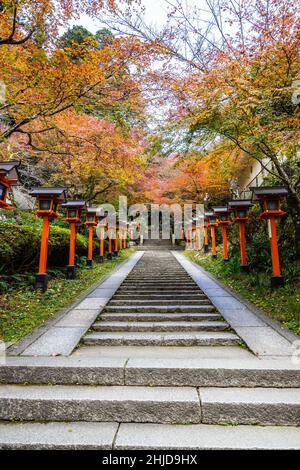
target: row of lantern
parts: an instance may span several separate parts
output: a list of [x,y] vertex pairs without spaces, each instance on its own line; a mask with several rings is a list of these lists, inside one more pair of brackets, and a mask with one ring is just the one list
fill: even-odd
[[[82,200],[66,201],[66,192],[65,188],[42,188],[33,188],[29,195],[37,198],[38,207],[34,214],[42,218],[42,232],[39,263],[39,269],[36,279],[35,288],[41,288],[46,292],[48,279],[47,272],[47,263],[48,247],[50,228],[50,222],[58,217],[57,209],[60,204],[66,211],[66,220],[70,226],[69,263],[67,267],[67,279],[74,279],[76,271],[75,255],[76,235],[76,225],[81,223],[81,216],[84,211],[86,215],[85,225],[88,227],[88,250],[87,265],[92,268],[93,258],[93,234],[95,225],[99,227],[99,234],[100,246],[99,250],[100,258],[100,262],[104,262],[105,248],[105,231],[107,231],[108,239],[107,259],[112,259],[112,254],[117,255],[119,248],[119,242],[121,249],[127,248],[127,230],[129,224],[117,220],[116,214],[114,214],[116,223],[114,227],[108,230],[107,215],[101,216],[97,215],[97,208],[90,207],[86,207],[86,202]],[[11,186],[18,184],[19,180],[18,168],[21,163],[17,161],[10,161],[6,162],[0,162],[0,208],[5,209],[12,209],[12,207],[7,201],[9,190]],[[132,233],[132,226],[130,230]]]
[[[248,213],[253,201],[258,201],[261,211],[258,219],[267,220],[270,243],[273,274],[271,278],[271,286],[275,288],[284,286],[284,279],[281,272],[276,229],[276,219],[287,213],[281,210],[282,199],[288,194],[288,190],[283,187],[252,187],[251,190],[253,195],[251,200],[239,199],[229,201],[228,206],[216,207],[212,207],[210,211],[204,213],[204,242],[203,246],[204,252],[209,252],[208,237],[208,230],[210,230],[211,240],[211,249],[212,257],[216,258],[217,254],[216,249],[216,230],[219,226],[222,231],[223,257],[224,261],[228,261],[227,227],[231,224],[236,223],[239,227],[239,236],[241,265],[241,270],[245,272],[249,272],[249,266],[247,261],[245,227],[249,218]],[[201,249],[201,235],[198,228],[194,225],[187,238],[187,248]],[[234,218],[230,221],[230,213],[234,212]]]
[[[259,202],[261,209],[260,219],[265,219],[268,223],[271,251],[273,274],[271,281],[272,287],[279,287],[284,285],[284,280],[281,274],[276,231],[276,219],[286,213],[281,210],[282,199],[289,193],[285,187],[256,187],[251,189],[253,195],[252,200],[237,199],[230,201],[226,207],[213,207],[212,211],[204,213],[204,251],[208,252],[208,228],[211,233],[211,244],[212,256],[216,258],[216,229],[219,225],[222,229],[223,249],[224,262],[228,260],[227,236],[227,226],[233,223],[239,223],[239,231],[241,262],[241,270],[246,271],[250,270],[247,262],[245,230],[246,223],[249,219],[248,212],[253,200]],[[38,199],[38,209],[35,213],[43,219],[42,236],[39,269],[37,276],[36,287],[47,288],[47,278],[46,271],[50,222],[57,217],[57,208],[60,203],[67,211],[67,220],[70,225],[70,249],[69,256],[68,277],[72,279],[75,275],[75,250],[76,224],[81,221],[80,217],[83,210],[86,209],[86,219],[85,223],[88,227],[89,232],[88,255],[87,264],[92,267],[93,249],[93,231],[95,226],[99,224],[100,232],[99,236],[100,242],[100,261],[104,260],[104,232],[106,228],[106,223],[101,224],[101,219],[105,219],[105,216],[97,217],[97,208],[86,208],[85,201],[72,201],[66,202],[66,193],[64,188],[34,188],[30,194]],[[7,202],[8,193],[11,186],[17,184],[19,180],[18,169],[20,162],[16,161],[0,162],[0,208],[9,209],[13,208]],[[112,258],[112,251],[117,255],[118,247],[118,238],[121,238],[121,247],[125,249],[127,242],[127,226],[122,228],[115,228],[115,234],[108,234],[108,258]],[[201,235],[198,231],[196,238],[192,236],[193,227],[187,233],[188,248],[193,248],[193,239],[195,238],[194,248],[201,249]],[[232,210],[234,214],[234,219],[232,223],[229,215]],[[183,230],[183,240],[185,235]]]
[[38,210],[33,212],[43,219],[39,268],[39,272],[36,276],[36,288],[41,288],[45,291],[47,288],[47,272],[46,274],[48,245],[50,221],[58,217],[57,208],[59,204],[66,210],[66,220],[70,226],[69,263],[67,267],[67,279],[74,279],[76,270],[75,257],[76,231],[76,225],[81,223],[81,216],[84,211],[86,215],[84,224],[88,227],[88,247],[87,266],[92,268],[93,260],[93,238],[95,225],[99,228],[99,256],[100,262],[104,262],[105,248],[105,231],[107,231],[108,239],[107,259],[112,259],[112,255],[117,255],[119,248],[119,241],[121,250],[127,248],[127,235],[129,223],[118,220],[117,214],[110,215],[110,217],[115,217],[115,224],[108,229],[108,219],[107,214],[99,216],[97,207],[87,207],[86,202],[82,200],[66,201],[66,190],[63,188],[34,188],[30,193],[30,195],[37,198],[38,204]]

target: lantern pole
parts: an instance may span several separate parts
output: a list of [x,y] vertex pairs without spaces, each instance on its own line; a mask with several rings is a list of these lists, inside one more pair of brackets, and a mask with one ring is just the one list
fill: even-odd
[[30,193],[30,195],[37,198],[38,204],[38,210],[33,213],[41,218],[42,218],[42,228],[39,263],[39,270],[36,276],[35,289],[40,288],[45,292],[47,289],[48,280],[47,269],[48,249],[50,226],[50,221],[58,217],[57,210],[57,205],[66,199],[65,188],[33,188]]
[[115,238],[114,255],[116,256],[118,255],[119,245],[118,247],[119,241],[119,236],[118,238],[119,233],[117,232],[119,232],[117,227],[116,225],[115,232]]
[[212,258],[217,258],[216,245],[216,216],[213,211],[209,212],[205,212],[204,215],[206,221],[207,219],[207,227],[211,228],[210,229],[211,239],[211,244]]
[[227,224],[228,225],[231,223],[229,219],[229,211],[227,206],[216,206],[218,207],[213,207],[213,210],[216,217],[218,226],[220,226],[222,230],[222,234],[223,254],[223,261],[225,262],[229,262],[228,251],[227,228]]
[[104,261],[104,254],[105,240],[104,242],[105,234],[105,229],[104,225],[100,225],[100,237],[99,246],[100,262],[103,263]]
[[92,268],[93,264],[93,240],[94,228],[97,224],[96,220],[97,212],[97,208],[93,207],[88,207],[86,211],[86,218],[85,225],[87,226],[88,230],[88,250],[87,263],[87,267]]
[[261,219],[267,220],[270,243],[272,266],[271,288],[275,288],[284,287],[284,279],[281,273],[280,261],[277,238],[277,234],[276,219],[288,213],[282,211],[281,206],[283,198],[287,196],[288,192],[288,188],[276,186],[277,187],[255,187],[251,188],[253,195],[253,199],[259,201],[262,211],[259,217]]
[[39,270],[37,277],[37,281],[41,282],[43,285],[42,287],[45,292],[47,288],[47,276],[46,272],[47,262],[48,246],[50,227],[50,220],[49,215],[43,215],[42,218],[42,232],[40,249]]
[[240,220],[239,225],[239,229],[240,247],[241,267],[241,269],[245,272],[249,272],[249,266],[247,263],[246,243],[245,228],[245,222]]
[[212,251],[212,256],[213,258],[217,258],[216,247],[216,235],[215,226],[213,223],[210,227],[211,231],[211,235]]
[[76,235],[76,222],[70,222],[70,236],[69,257],[69,264],[67,268],[67,275],[68,279],[74,279],[75,277],[75,255]]
[[207,253],[208,253],[209,249],[208,242],[208,232],[207,228],[208,228],[206,224],[204,224],[204,252]]
[[201,249],[201,230],[199,227],[195,230],[197,230],[197,250],[200,251]]
[[76,224],[81,222],[81,214],[83,209],[85,209],[86,205],[85,201],[80,201],[77,200],[73,201],[69,201],[61,206],[66,209],[67,213],[66,216],[66,220],[70,226],[70,233],[69,256],[69,263],[67,267],[67,279],[75,279],[76,275],[75,249],[76,243]]
[[252,204],[251,200],[243,199],[238,199],[230,201],[228,204],[230,209],[234,211],[234,223],[238,223],[239,227],[240,256],[241,262],[240,267],[241,271],[248,273],[250,268],[247,262],[246,239],[245,227],[246,223],[249,219],[248,215],[248,211]]
[[225,224],[223,225],[222,226],[222,232],[223,250],[223,259],[225,262],[229,261],[228,254],[228,249],[227,232],[227,228]]
[[279,255],[277,238],[276,219],[274,216],[270,217],[269,221],[270,227],[270,238],[271,254],[272,262],[273,278],[277,278],[282,277],[281,274],[280,262]]
[[89,225],[88,228],[88,252],[87,265],[90,267],[92,267],[93,263],[93,235],[94,227],[93,225]]
[[124,247],[124,242],[125,238],[124,237],[125,233],[123,227],[121,230],[121,236],[120,234],[121,238],[121,248],[123,251]]
[[108,228],[108,248],[107,259],[111,260],[112,258],[112,237],[111,228]]

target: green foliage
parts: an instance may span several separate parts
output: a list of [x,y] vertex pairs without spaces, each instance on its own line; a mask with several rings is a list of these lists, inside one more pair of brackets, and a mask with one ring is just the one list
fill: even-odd
[[[10,283],[14,282],[14,276],[16,272],[21,275],[26,272],[34,269],[38,262],[41,236],[41,220],[31,213],[24,211],[12,211],[4,220],[0,220],[0,273],[0,285],[3,289],[3,283]],[[51,224],[49,241],[48,262],[48,267],[60,267],[65,266],[68,262],[69,242],[70,232],[67,223],[62,221],[56,221]],[[79,257],[86,255],[87,247],[87,237],[79,232],[76,239],[76,252]]]
[[[258,218],[259,212],[258,206],[254,205],[249,212],[250,219],[246,225],[247,257],[248,263],[252,271],[258,273],[266,273],[270,276],[272,271],[270,248],[270,242],[268,233],[267,222]],[[285,216],[277,220],[277,234],[281,263],[283,272],[288,282],[292,282],[300,276],[300,265],[295,262],[296,255],[295,242],[295,233],[293,221],[291,216]],[[229,253],[231,259],[238,267],[240,260],[239,229],[237,224],[233,224],[228,229]],[[218,242],[221,243],[221,237],[220,230],[217,230],[218,234]]]
[[81,268],[77,269],[76,279],[71,281],[66,279],[64,270],[49,268],[48,273],[51,277],[48,290],[45,294],[39,290],[37,292],[33,287],[33,275],[17,275],[18,281],[10,287],[9,291],[3,293],[0,297],[0,338],[6,341],[14,341],[23,337],[56,313],[61,309],[66,307],[77,298],[83,292],[95,283],[98,282],[114,268],[132,254],[132,249],[121,251],[118,257],[99,265],[95,263],[93,269]]
[[[265,263],[268,269],[262,270],[254,269],[253,264],[253,259],[251,259],[251,264],[252,268],[249,274],[240,272],[240,261],[236,254],[229,258],[229,262],[225,263],[222,260],[222,255],[219,248],[218,258],[216,260],[212,259],[210,255],[202,255],[197,252],[187,251],[186,255],[198,264],[211,273],[225,284],[262,309],[271,317],[280,321],[286,326],[298,334],[300,334],[300,290],[299,281],[292,275],[296,273],[300,274],[298,264],[290,261],[289,266],[285,265],[284,274],[286,278],[286,287],[275,290],[270,289],[270,279],[271,273],[269,256]],[[261,255],[257,253],[256,261]],[[252,247],[254,253],[253,244]]]

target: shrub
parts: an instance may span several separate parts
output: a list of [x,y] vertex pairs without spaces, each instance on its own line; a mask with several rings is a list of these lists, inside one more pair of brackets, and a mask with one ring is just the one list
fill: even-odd
[[[267,222],[263,220],[258,219],[259,209],[257,205],[254,205],[249,212],[250,219],[246,225],[247,253],[247,259],[252,272],[256,273],[253,278],[253,283],[260,283],[261,279],[256,274],[264,273],[270,276],[272,271],[272,267],[270,249],[270,243],[268,231]],[[295,242],[295,235],[294,228],[291,216],[285,216],[277,219],[277,234],[282,271],[285,277],[286,281],[295,281],[300,275],[300,264],[295,262],[296,255]],[[238,272],[239,269],[240,255],[238,224],[233,224],[228,230],[229,252],[231,263],[231,272]]]
[[[15,272],[23,272],[34,269],[38,262],[40,246],[41,232],[40,226],[21,225],[15,222],[12,223],[0,221],[0,265],[2,274],[11,274]],[[48,266],[64,266],[68,263],[69,241],[70,233],[68,229],[55,226],[51,226],[50,230],[48,260]],[[79,256],[86,255],[87,245],[86,238],[78,233],[76,243],[76,251]]]

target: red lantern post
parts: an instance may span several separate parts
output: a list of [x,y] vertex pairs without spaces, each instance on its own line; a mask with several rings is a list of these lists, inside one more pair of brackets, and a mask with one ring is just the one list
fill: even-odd
[[203,227],[204,231],[204,253],[208,253],[209,252],[208,237],[208,219],[205,215],[204,217],[204,223]]
[[218,226],[220,226],[222,230],[223,253],[223,259],[225,263],[229,260],[228,256],[228,252],[227,231],[227,226],[231,223],[229,219],[229,211],[227,206],[223,206],[225,207],[213,207],[214,214],[216,215]]
[[69,258],[69,263],[67,267],[67,279],[75,279],[76,273],[75,257],[76,237],[76,224],[81,223],[81,214],[84,209],[86,205],[85,201],[76,201],[69,201],[61,206],[67,210],[66,220],[70,226],[70,235]]
[[12,186],[19,184],[19,179],[18,168],[21,162],[12,160],[10,161],[1,161],[0,164],[0,208],[7,209],[12,209],[11,205],[7,203],[7,198],[9,190]]
[[204,216],[208,219],[207,227],[209,227],[211,231],[212,258],[217,258],[216,247],[216,225],[217,227],[216,217],[214,213],[215,212],[205,212]]
[[283,187],[254,187],[249,189],[251,189],[253,193],[253,200],[260,203],[261,210],[260,219],[267,220],[269,232],[272,264],[272,268],[273,274],[271,278],[271,288],[284,287],[284,279],[281,273],[280,261],[278,249],[276,223],[276,219],[288,213],[282,211],[281,206],[283,198],[288,194],[288,190]]
[[88,228],[88,250],[87,265],[88,267],[92,267],[93,263],[93,238],[94,228],[97,224],[97,208],[93,207],[89,207],[86,211],[86,219],[85,224]]
[[[118,255],[119,247],[119,239],[121,242],[122,243],[121,234],[119,220],[118,215],[116,218],[115,228],[114,247],[114,255],[116,256]],[[122,248],[122,246],[121,244],[120,248]]]
[[30,193],[30,195],[37,198],[38,204],[38,210],[33,213],[42,218],[43,222],[42,229],[41,245],[40,250],[39,271],[36,277],[35,287],[40,288],[45,292],[47,289],[48,277],[46,272],[47,264],[48,246],[50,226],[50,221],[58,217],[57,210],[58,204],[66,200],[65,188],[33,188]]
[[99,262],[102,263],[104,262],[105,248],[105,230],[107,226],[107,222],[106,217],[107,217],[107,213],[104,215],[100,215],[97,217],[98,223],[96,231],[97,235],[99,239]]
[[247,263],[246,245],[245,228],[246,223],[249,219],[248,215],[248,211],[252,204],[250,200],[237,199],[235,200],[229,201],[228,205],[230,209],[234,211],[234,223],[238,223],[239,225],[240,252],[241,256],[241,270],[245,272],[249,272],[249,266]]

